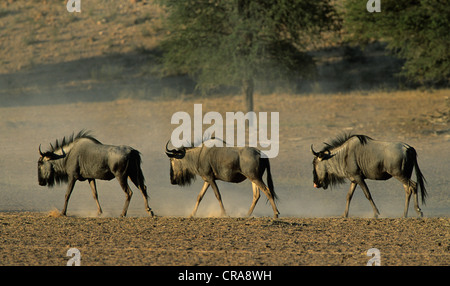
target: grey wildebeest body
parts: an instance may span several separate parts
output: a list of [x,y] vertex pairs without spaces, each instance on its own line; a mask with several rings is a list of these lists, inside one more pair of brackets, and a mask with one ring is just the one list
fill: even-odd
[[98,214],[103,213],[99,203],[95,179],[108,180],[116,178],[126,195],[126,201],[122,212],[122,216],[126,216],[128,206],[132,196],[132,192],[127,182],[128,176],[138,189],[139,188],[143,195],[147,212],[153,216],[153,212],[148,205],[148,199],[147,190],[141,168],[141,159],[138,151],[128,146],[120,146],[104,145],[84,131],[80,131],[76,136],[72,135],[69,139],[64,138],[60,141],[56,141],[55,146],[51,145],[51,150],[44,153],[43,154],[39,146],[40,157],[38,161],[38,176],[39,184],[43,186],[47,185],[51,188],[55,183],[67,182],[68,184],[62,215],[66,215],[68,202],[76,181],[81,181],[88,180],[98,209]]
[[[274,217],[278,217],[279,212],[275,203],[276,196],[270,171],[270,164],[268,158],[262,158],[259,150],[252,147],[208,147],[203,144],[198,147],[183,147],[171,150],[167,148],[169,141],[166,145],[166,153],[170,160],[170,177],[171,183],[183,186],[189,184],[198,175],[204,180],[204,184],[197,198],[197,201],[191,216],[195,216],[199,205],[210,184],[213,189],[216,197],[220,204],[222,215],[226,214],[217,185],[214,181],[219,180],[227,182],[239,183],[248,178],[251,181],[253,190],[253,200],[247,215],[251,215],[255,206],[259,199],[261,190],[265,193],[273,208]],[[262,176],[267,169],[267,180],[268,186],[263,182]]]
[[[427,193],[424,184],[425,179],[420,170],[417,161],[417,155],[415,149],[407,144],[399,142],[390,142],[378,141],[364,135],[344,135],[327,144],[325,148],[319,152],[315,152],[311,144],[311,150],[314,156],[313,165],[313,174],[314,186],[318,188],[322,187],[325,189],[331,184],[343,183],[347,177],[351,182],[350,190],[347,195],[346,207],[344,217],[348,216],[350,202],[357,185],[360,185],[366,197],[371,202],[375,218],[380,214],[373,200],[364,179],[379,180],[387,180],[394,176],[397,179],[403,184],[405,191],[405,200],[404,217],[407,217],[410,198],[412,193],[414,196],[415,210],[419,216],[423,215],[419,207],[417,191],[419,185],[422,201],[424,204]],[[413,168],[415,168],[417,183],[410,179],[412,174]]]

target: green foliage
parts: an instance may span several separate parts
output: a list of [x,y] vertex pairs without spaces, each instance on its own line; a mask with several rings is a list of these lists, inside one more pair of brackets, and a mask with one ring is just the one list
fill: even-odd
[[236,0],[229,1],[211,0],[169,0],[165,2],[169,13],[166,22],[168,33],[162,44],[164,55],[164,65],[167,74],[186,73],[194,77],[202,91],[224,85],[241,87],[245,81],[252,81],[256,79],[286,79],[312,75],[315,67],[313,60],[304,52],[306,47],[319,39],[322,32],[338,29],[340,23],[336,13],[329,0],[313,1],[300,0],[258,1]]
[[354,42],[362,44],[375,40],[386,41],[388,44],[387,48],[400,57],[406,60],[401,74],[413,81],[423,83],[449,82],[450,78],[450,6],[447,1],[439,0],[381,0],[381,13],[368,13],[366,9],[367,1],[355,0],[345,0],[344,27]]

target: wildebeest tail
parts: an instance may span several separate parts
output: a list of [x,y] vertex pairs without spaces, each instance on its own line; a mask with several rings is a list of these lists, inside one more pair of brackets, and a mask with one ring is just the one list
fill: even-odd
[[270,166],[269,158],[260,158],[266,168],[267,172],[267,182],[269,190],[274,200],[278,200],[278,197],[276,193],[275,194],[274,186],[271,173]]
[[416,179],[417,183],[420,188],[422,203],[425,204],[427,193],[425,186],[426,180],[421,171],[418,165],[417,159],[417,155],[416,150],[412,147],[411,147],[407,150],[409,151],[411,155],[411,159],[413,160],[414,164],[415,171],[416,175]]
[[141,165],[141,159],[140,152],[134,149],[132,149],[130,153],[130,158],[128,168],[128,174],[133,183],[139,188],[146,188],[145,185],[145,179],[142,172]]

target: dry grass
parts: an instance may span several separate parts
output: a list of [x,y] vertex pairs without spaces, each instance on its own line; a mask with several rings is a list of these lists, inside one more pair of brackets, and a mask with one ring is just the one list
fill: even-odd
[[2,37],[0,44],[0,73],[9,73],[30,68],[42,64],[51,64],[79,60],[77,59],[96,57],[108,54],[126,53],[151,49],[157,45],[163,32],[162,27],[162,18],[164,14],[164,9],[152,0],[146,1],[124,1],[120,0],[102,1],[83,1],[81,13],[69,13],[66,9],[65,1],[31,1],[20,0],[16,1],[2,1],[0,5],[0,26]]

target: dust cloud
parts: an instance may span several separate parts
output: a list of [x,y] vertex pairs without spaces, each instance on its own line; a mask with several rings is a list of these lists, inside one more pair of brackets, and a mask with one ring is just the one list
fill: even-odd
[[[37,164],[39,143],[44,151],[56,140],[85,128],[93,131],[94,136],[104,144],[131,146],[141,152],[143,162],[142,166],[150,197],[150,206],[158,216],[188,216],[192,211],[202,184],[201,177],[188,187],[171,186],[169,178],[169,161],[164,152],[165,144],[176,126],[169,124],[173,112],[193,110],[193,103],[202,102],[205,111],[237,111],[241,105],[241,98],[235,95],[221,98],[208,98],[188,100],[148,100],[120,99],[104,102],[86,102],[7,107],[0,107],[0,147],[0,211],[30,211],[49,212],[55,208],[61,210],[67,185],[57,185],[52,188],[42,187],[37,184]],[[312,180],[312,156],[309,149],[311,144],[320,148],[322,143],[343,131],[356,120],[363,128],[356,126],[355,131],[377,138],[404,141],[415,147],[419,155],[419,164],[428,181],[429,199],[426,206],[421,206],[425,216],[447,216],[450,208],[448,196],[448,135],[436,136],[397,130],[406,127],[373,122],[369,110],[383,111],[384,102],[390,99],[394,102],[405,95],[395,95],[349,95],[333,96],[334,107],[329,108],[328,115],[318,112],[329,100],[329,96],[301,97],[289,95],[273,95],[257,96],[258,110],[280,112],[280,151],[278,157],[270,159],[275,190],[279,197],[277,204],[282,216],[305,217],[319,217],[340,216],[344,210],[348,183],[328,190],[314,190]],[[405,195],[402,185],[394,179],[385,182],[371,181],[366,182],[383,217],[402,217]],[[246,216],[252,200],[252,189],[249,180],[239,184],[218,182],[227,215],[234,217]],[[104,212],[103,216],[119,216],[123,207],[125,196],[116,180],[108,181],[97,181],[99,200]],[[77,182],[69,203],[68,214],[79,216],[96,216],[96,206],[87,182]],[[372,209],[358,186],[350,208],[350,216],[372,217]],[[196,214],[202,217],[218,216],[220,212],[219,205],[212,190],[208,190]],[[129,207],[128,216],[146,216],[143,200],[139,190],[129,183],[134,193]],[[261,197],[253,213],[255,217],[272,216],[271,206],[266,201],[265,195],[261,192]],[[432,111],[444,101],[443,95],[435,94],[417,104]],[[362,102],[372,101],[363,109],[337,113],[343,106],[355,104],[355,100]],[[330,115],[334,125],[324,126]],[[385,116],[390,116],[391,109],[386,108]],[[410,216],[416,216],[410,204]],[[266,173],[263,178],[266,182]]]

